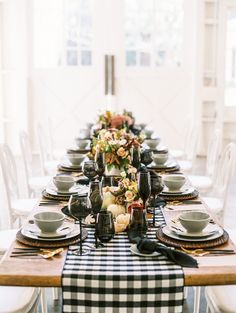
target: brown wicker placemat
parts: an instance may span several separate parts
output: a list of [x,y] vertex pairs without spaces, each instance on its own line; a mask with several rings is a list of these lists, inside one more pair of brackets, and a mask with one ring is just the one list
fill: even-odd
[[82,168],[80,167],[77,168],[73,167],[74,168],[69,167],[65,167],[61,165],[58,165],[58,170],[60,171],[72,173],[70,172],[81,172],[82,170]]
[[42,193],[42,195],[45,199],[54,200],[68,201],[70,197],[70,195],[66,196],[68,195],[52,195],[47,193],[46,190],[43,190]]
[[162,146],[154,149],[150,149],[155,153],[168,153],[168,148],[166,146]]
[[157,172],[159,172],[166,173],[178,171],[180,170],[180,166],[178,165],[177,165],[173,167],[161,168],[152,168]]
[[174,200],[181,201],[190,199],[194,199],[197,198],[199,194],[198,190],[194,189],[195,190],[190,193],[182,194],[162,194],[161,192],[160,197],[163,198],[165,200],[176,201]]
[[77,154],[75,153],[85,154],[89,152],[90,151],[89,147],[88,149],[72,148],[68,148],[70,149],[67,149],[67,153],[70,154],[75,154],[73,153]]
[[153,170],[159,173],[168,173],[178,171],[180,170],[180,167],[177,163],[175,166],[165,167],[166,168],[155,166],[148,166],[148,169]]
[[212,240],[206,241],[196,242],[188,241],[184,241],[171,238],[167,236],[163,233],[162,228],[159,228],[157,231],[156,236],[158,240],[165,244],[169,246],[174,246],[172,247],[180,248],[182,247],[191,249],[204,248],[209,248],[219,246],[224,244],[228,241],[229,237],[228,233],[224,230],[224,232],[222,236],[218,238]]
[[[19,230],[16,235],[16,240],[23,244],[36,247],[49,248],[54,248],[67,246],[78,243],[80,240],[80,235],[78,235],[72,238],[62,240],[54,241],[46,241],[38,239],[33,239],[26,237],[23,235],[22,234],[20,230]],[[87,230],[83,228],[82,231],[82,240],[86,239],[88,232]]]

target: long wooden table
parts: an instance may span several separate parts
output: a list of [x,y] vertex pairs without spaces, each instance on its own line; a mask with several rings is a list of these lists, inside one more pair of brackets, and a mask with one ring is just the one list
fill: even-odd
[[[2,259],[0,265],[0,285],[17,286],[29,286],[52,287],[61,287],[61,275],[66,255],[66,250],[60,255],[53,257],[53,259],[44,259],[14,258],[10,257],[12,249],[17,246],[19,247],[22,245],[15,241],[9,250]],[[185,284],[187,286],[202,286],[213,285],[236,284],[236,253],[235,255],[211,256],[198,257],[199,268],[184,268]],[[222,247],[236,250],[236,246],[230,241]],[[55,206],[50,206],[50,210],[57,210],[62,207],[53,205]],[[42,206],[36,208],[42,210],[49,209],[48,204],[46,207]]]

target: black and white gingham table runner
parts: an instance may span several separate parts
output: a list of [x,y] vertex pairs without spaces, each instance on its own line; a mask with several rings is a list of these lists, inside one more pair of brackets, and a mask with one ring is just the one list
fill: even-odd
[[[120,233],[115,235],[114,239],[110,242],[105,244],[105,247],[94,250],[88,255],[80,256],[75,256],[69,249],[62,274],[63,308],[63,313],[74,312],[99,313],[142,313],[146,312],[151,313],[178,313],[183,312],[183,290],[184,280],[182,268],[167,260],[164,256],[148,257],[143,257],[132,254],[130,250],[130,243],[126,233]],[[94,230],[90,229],[86,242],[94,243]],[[150,229],[148,232],[148,238],[155,238],[156,229]],[[159,213],[156,220],[163,223],[163,216]]]

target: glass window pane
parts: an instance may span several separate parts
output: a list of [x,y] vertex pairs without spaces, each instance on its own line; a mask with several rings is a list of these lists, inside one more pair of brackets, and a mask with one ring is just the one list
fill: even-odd
[[136,51],[133,51],[129,50],[131,51],[126,51],[126,65],[129,66],[135,66],[137,63],[137,59],[136,61],[137,55]]
[[86,51],[81,51],[81,65],[87,66],[92,64],[92,56],[91,51],[88,51],[84,50]]
[[228,11],[227,18],[227,26],[226,49],[225,72],[225,105],[228,106],[236,106],[236,38],[235,33],[236,35],[236,9],[231,9]]
[[[56,67],[66,65],[74,66],[83,65],[92,65],[92,56],[93,27],[92,18],[92,8],[93,0],[34,0],[34,61],[35,67]],[[77,59],[79,54],[81,54],[81,59]],[[91,51],[88,53],[81,51]]]
[[143,66],[150,66],[150,62],[151,58],[150,53],[142,52],[140,54],[140,65]]
[[128,50],[133,49],[137,51],[146,50],[144,54],[140,53],[140,66],[147,66],[151,65],[156,66],[180,66],[182,60],[183,38],[183,21],[184,17],[183,6],[183,0],[150,0],[146,1],[140,0],[125,0],[125,34],[126,56],[126,65],[129,66],[127,56]]
[[78,54],[77,50],[68,50],[67,53],[67,65],[72,66],[78,65]]

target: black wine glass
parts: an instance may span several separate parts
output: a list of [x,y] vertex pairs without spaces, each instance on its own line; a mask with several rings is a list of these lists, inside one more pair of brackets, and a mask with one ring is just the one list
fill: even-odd
[[149,197],[151,193],[151,183],[150,172],[146,171],[144,171],[138,173],[138,188],[139,194],[143,202],[143,208],[145,211],[146,207],[146,202]]
[[142,163],[146,166],[152,163],[153,161],[153,155],[152,150],[148,149],[146,149],[142,151],[141,154],[141,163]]
[[120,177],[116,176],[103,176],[102,179],[102,185],[103,187],[110,186],[108,187],[115,186],[117,187],[119,183]]
[[155,218],[156,200],[156,196],[160,194],[162,191],[164,187],[164,185],[162,181],[162,177],[157,175],[151,175],[151,193],[152,199],[151,204],[153,208],[153,216],[152,227],[155,227]]
[[99,152],[96,153],[95,158],[95,162],[96,162],[98,167],[97,172],[98,176],[101,178],[103,175],[105,171],[105,155],[104,153],[99,151]]
[[141,234],[145,235],[147,231],[148,227],[147,228],[146,214],[145,210],[139,207],[133,207],[131,211],[131,215],[129,229],[136,230],[134,231],[141,232]]
[[89,180],[89,181],[95,177],[97,176],[98,168],[98,166],[96,162],[91,160],[89,161],[85,161],[83,165],[82,169],[84,176],[86,176]]
[[115,231],[113,217],[111,212],[105,210],[101,210],[97,215],[97,217],[95,227],[95,233],[96,247],[100,246],[99,245],[98,240],[99,238],[100,242],[105,243],[109,242],[114,236],[115,235]]
[[140,147],[133,147],[131,155],[132,161],[132,166],[136,168],[138,170],[139,170],[141,163]]
[[68,204],[68,209],[70,214],[74,217],[76,221],[79,221],[80,229],[80,241],[79,243],[80,245],[78,250],[73,251],[74,254],[79,255],[84,255],[89,253],[89,250],[87,249],[83,249],[82,244],[82,219],[86,217],[90,214],[90,210],[88,206],[88,201],[87,196],[80,196],[77,194],[72,194],[70,197]]
[[102,187],[102,183],[100,181],[96,180],[90,182],[89,187],[88,197],[90,206],[91,209],[93,214],[96,215],[101,209],[103,201]]

